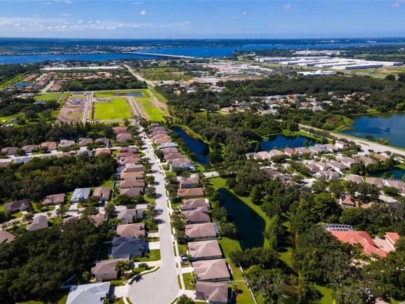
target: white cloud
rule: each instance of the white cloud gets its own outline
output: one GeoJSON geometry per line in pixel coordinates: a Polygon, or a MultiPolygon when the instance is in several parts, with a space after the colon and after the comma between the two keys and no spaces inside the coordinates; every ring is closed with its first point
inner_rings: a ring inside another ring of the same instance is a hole
{"type": "Polygon", "coordinates": [[[404,2],[405,4],[405,0],[397,0],[389,5],[392,6],[390,7],[396,8],[400,7],[404,2]]]}
{"type": "Polygon", "coordinates": [[[189,21],[183,21],[181,22],[177,22],[161,24],[158,26],[161,28],[177,28],[186,26],[192,23],[189,21]]]}
{"type": "Polygon", "coordinates": [[[11,34],[16,33],[34,33],[34,34],[46,32],[47,33],[52,33],[69,32],[74,34],[81,31],[111,31],[119,29],[151,28],[154,24],[146,23],[120,23],[112,21],[88,20],[85,21],[81,20],[71,20],[64,18],[48,18],[50,19],[38,18],[4,17],[0,17],[0,32],[6,32],[11,34]]]}
{"type": "Polygon", "coordinates": [[[144,3],[140,1],[136,1],[131,4],[137,5],[140,5],[144,3]]]}
{"type": "Polygon", "coordinates": [[[242,11],[241,14],[243,15],[247,15],[249,13],[246,11],[242,11]]]}
{"type": "Polygon", "coordinates": [[[72,4],[72,0],[54,0],[54,2],[59,3],[72,4]]]}
{"type": "Polygon", "coordinates": [[[63,17],[69,17],[72,15],[68,13],[60,13],[59,15],[63,17]]]}
{"type": "Polygon", "coordinates": [[[140,15],[144,16],[145,15],[147,14],[145,10],[141,10],[143,11],[140,11],[140,15]]]}
{"type": "Polygon", "coordinates": [[[283,10],[287,10],[291,9],[292,5],[289,3],[287,3],[283,5],[282,8],[283,10]]]}

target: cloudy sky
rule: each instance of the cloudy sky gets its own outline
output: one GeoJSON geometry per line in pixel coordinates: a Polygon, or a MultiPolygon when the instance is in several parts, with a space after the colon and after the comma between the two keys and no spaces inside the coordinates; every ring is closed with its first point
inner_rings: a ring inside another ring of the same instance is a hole
{"type": "Polygon", "coordinates": [[[0,37],[39,37],[88,38],[261,38],[344,37],[382,37],[405,36],[405,0],[301,0],[289,1],[267,0],[256,1],[236,0],[146,0],[142,1],[114,0],[0,0],[0,37]]]}

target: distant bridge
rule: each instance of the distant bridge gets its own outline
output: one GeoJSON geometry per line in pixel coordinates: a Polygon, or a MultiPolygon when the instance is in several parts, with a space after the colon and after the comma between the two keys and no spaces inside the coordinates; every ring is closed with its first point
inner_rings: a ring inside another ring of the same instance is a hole
{"type": "Polygon", "coordinates": [[[177,58],[180,59],[201,59],[197,57],[196,57],[181,55],[162,54],[156,53],[138,52],[134,52],[133,54],[132,52],[128,54],[130,54],[146,56],[157,57],[177,58]]]}

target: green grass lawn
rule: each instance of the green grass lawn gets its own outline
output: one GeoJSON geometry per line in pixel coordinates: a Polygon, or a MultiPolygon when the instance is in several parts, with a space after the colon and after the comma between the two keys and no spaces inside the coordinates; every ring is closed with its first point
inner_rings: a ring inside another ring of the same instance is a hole
{"type": "Polygon", "coordinates": [[[57,101],[62,95],[62,93],[45,93],[43,94],[39,94],[34,97],[35,100],[38,101],[57,101]]]}
{"type": "Polygon", "coordinates": [[[160,249],[155,249],[155,250],[151,250],[149,254],[145,256],[135,259],[135,261],[140,262],[146,262],[157,261],[161,259],[160,249]]]}
{"type": "Polygon", "coordinates": [[[8,122],[12,119],[19,117],[17,116],[22,116],[22,114],[20,113],[16,113],[18,114],[14,114],[9,116],[0,116],[0,122],[8,122]]]}
{"type": "Polygon", "coordinates": [[[325,287],[317,285],[313,286],[320,292],[321,292],[323,296],[321,300],[321,304],[332,304],[336,302],[333,300],[332,293],[333,292],[332,289],[325,287]]]}
{"type": "Polygon", "coordinates": [[[194,290],[195,288],[195,286],[192,280],[193,280],[193,273],[184,273],[183,276],[184,283],[187,290],[194,290]]]}
{"type": "Polygon", "coordinates": [[[151,93],[162,103],[166,103],[165,104],[167,103],[167,99],[162,95],[159,93],[154,89],[150,89],[151,93]]]}
{"type": "Polygon", "coordinates": [[[125,98],[115,98],[108,102],[96,102],[94,106],[95,107],[94,112],[94,120],[122,120],[126,118],[130,118],[131,116],[130,110],[129,110],[127,102],[125,98]]]}
{"type": "Polygon", "coordinates": [[[167,114],[154,104],[151,100],[150,94],[149,92],[145,92],[145,96],[143,97],[134,97],[142,106],[148,115],[149,116],[149,120],[158,122],[163,121],[164,121],[164,116],[167,115],[167,114]]]}
{"type": "Polygon", "coordinates": [[[127,93],[134,93],[139,92],[144,93],[144,90],[142,89],[130,89],[126,90],[113,90],[101,91],[95,92],[94,97],[97,98],[102,98],[117,97],[121,94],[124,95],[127,93]]]}

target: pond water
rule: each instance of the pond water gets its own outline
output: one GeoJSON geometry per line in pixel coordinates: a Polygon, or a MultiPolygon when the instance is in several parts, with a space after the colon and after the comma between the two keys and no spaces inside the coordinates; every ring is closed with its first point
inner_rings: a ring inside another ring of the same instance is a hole
{"type": "Polygon", "coordinates": [[[370,175],[374,177],[381,177],[385,174],[388,178],[395,177],[393,178],[400,181],[405,174],[405,170],[404,169],[396,168],[395,169],[385,170],[387,171],[382,171],[371,174],[370,175]]]}
{"type": "Polygon", "coordinates": [[[235,195],[224,188],[218,189],[220,204],[226,208],[229,218],[235,224],[240,239],[239,239],[242,249],[258,247],[262,247],[264,244],[265,221],[253,210],[235,195]]]}
{"type": "Polygon", "coordinates": [[[381,138],[388,139],[391,145],[401,147],[405,147],[405,113],[398,114],[383,116],[364,116],[356,119],[352,126],[352,130],[345,130],[341,133],[349,134],[353,136],[365,138],[366,136],[370,135],[376,139],[381,138]]]}
{"type": "Polygon", "coordinates": [[[115,96],[123,96],[138,97],[144,97],[144,94],[141,92],[128,92],[124,93],[116,93],[115,96]]]}
{"type": "Polygon", "coordinates": [[[184,130],[178,127],[173,127],[173,131],[177,133],[180,137],[186,144],[192,153],[194,153],[197,157],[197,162],[203,165],[208,165],[209,161],[207,157],[207,156],[209,152],[209,146],[202,141],[198,139],[193,138],[187,134],[184,130]]]}
{"type": "Polygon", "coordinates": [[[277,135],[271,137],[267,140],[266,140],[259,142],[259,150],[256,152],[263,151],[268,151],[276,148],[281,149],[288,148],[286,147],[293,148],[315,145],[316,141],[315,140],[302,136],[293,136],[277,135]]]}

